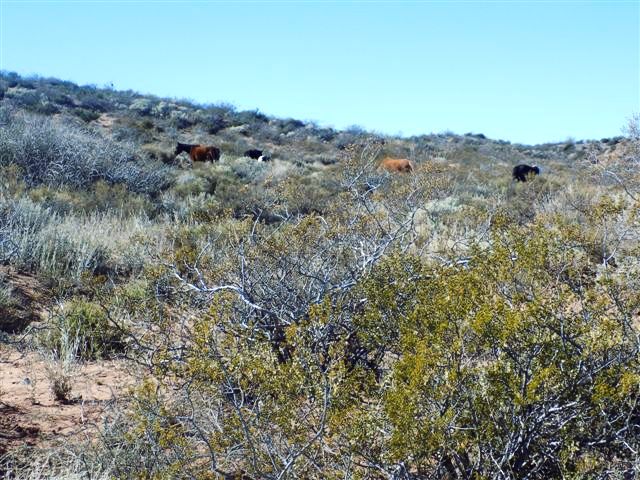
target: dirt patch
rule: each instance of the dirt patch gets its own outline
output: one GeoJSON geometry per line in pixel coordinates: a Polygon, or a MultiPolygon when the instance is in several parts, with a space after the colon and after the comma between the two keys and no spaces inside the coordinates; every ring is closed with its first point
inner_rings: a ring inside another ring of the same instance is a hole
{"type": "Polygon", "coordinates": [[[0,288],[3,294],[0,304],[0,330],[9,333],[16,333],[25,329],[31,322],[40,320],[40,313],[49,298],[49,293],[44,285],[34,276],[24,273],[20,273],[10,267],[0,266],[0,288]]]}
{"type": "Polygon", "coordinates": [[[39,434],[39,429],[34,426],[22,426],[18,420],[23,413],[18,408],[4,404],[0,404],[0,456],[4,455],[9,449],[11,445],[17,443],[29,445],[35,445],[39,434]]]}
{"type": "Polygon", "coordinates": [[[104,361],[79,365],[73,373],[70,402],[64,404],[55,401],[51,391],[48,373],[51,363],[34,352],[20,352],[10,346],[0,344],[0,456],[11,449],[29,445],[39,447],[62,440],[92,438],[97,432],[97,426],[106,407],[134,384],[134,378],[125,370],[123,361],[104,361]]]}
{"type": "Polygon", "coordinates": [[[109,129],[113,126],[115,121],[115,117],[112,116],[105,113],[100,115],[100,116],[97,120],[96,118],[96,123],[101,127],[106,128],[104,129],[109,129]]]}

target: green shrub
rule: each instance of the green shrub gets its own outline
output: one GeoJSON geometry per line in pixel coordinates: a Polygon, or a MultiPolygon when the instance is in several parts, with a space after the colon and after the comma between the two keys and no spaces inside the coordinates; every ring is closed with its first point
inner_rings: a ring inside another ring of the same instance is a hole
{"type": "Polygon", "coordinates": [[[150,130],[154,128],[154,122],[150,119],[145,119],[139,123],[139,127],[144,130],[150,130]]]}
{"type": "Polygon", "coordinates": [[[72,110],[72,113],[80,118],[87,123],[96,120],[100,117],[100,113],[90,110],[83,108],[76,108],[72,110]]]}
{"type": "Polygon", "coordinates": [[[45,115],[52,115],[56,114],[60,112],[60,110],[55,104],[51,102],[46,101],[42,102],[30,109],[33,112],[45,115]]]}
{"type": "Polygon", "coordinates": [[[512,221],[521,225],[533,221],[542,203],[549,198],[553,191],[558,188],[558,183],[543,177],[536,177],[527,182],[523,182],[511,183],[507,191],[507,198],[508,206],[505,211],[512,221]]]}
{"type": "Polygon", "coordinates": [[[77,190],[66,188],[54,188],[46,186],[40,186],[29,190],[28,195],[31,200],[45,207],[50,208],[52,212],[65,215],[71,213],[84,214],[94,212],[118,212],[123,215],[144,214],[152,217],[156,209],[147,196],[130,192],[125,185],[121,184],[112,185],[103,181],[98,181],[87,190],[77,190]]]}
{"type": "Polygon", "coordinates": [[[109,111],[111,107],[110,101],[106,98],[104,93],[95,90],[85,89],[83,94],[79,96],[80,100],[80,105],[82,109],[93,112],[102,113],[109,111]]]}
{"type": "Polygon", "coordinates": [[[175,146],[172,148],[165,145],[157,144],[143,144],[142,148],[147,155],[153,160],[161,162],[164,164],[172,164],[175,160],[174,150],[175,146]]]}
{"type": "Polygon", "coordinates": [[[62,352],[70,342],[76,345],[77,357],[83,360],[94,360],[102,358],[110,358],[125,351],[125,334],[119,326],[114,325],[103,308],[97,304],[82,300],[72,300],[61,308],[52,318],[48,331],[41,336],[41,343],[48,349],[55,352],[62,352]]]}
{"type": "Polygon", "coordinates": [[[201,122],[200,122],[207,133],[213,135],[226,128],[229,124],[224,114],[220,113],[213,112],[205,115],[201,122]]]}
{"type": "MultiPolygon", "coordinates": [[[[324,220],[311,216],[282,226],[266,237],[251,235],[257,246],[240,241],[241,279],[207,300],[208,309],[176,345],[187,346],[172,356],[168,341],[158,362],[164,367],[155,379],[158,385],[177,381],[169,397],[149,383],[140,387],[132,414],[131,445],[157,445],[163,452],[152,466],[132,459],[121,468],[130,476],[151,467],[157,475],[171,475],[175,468],[193,468],[192,475],[205,474],[193,462],[202,446],[196,432],[206,432],[205,448],[223,475],[246,470],[254,477],[330,478],[350,463],[349,475],[364,478],[383,472],[391,479],[399,472],[410,472],[417,478],[502,478],[574,478],[615,476],[632,478],[637,469],[640,428],[635,420],[640,414],[640,363],[637,325],[630,324],[628,314],[639,310],[636,286],[614,272],[597,276],[588,253],[590,248],[563,225],[541,218],[519,226],[503,213],[494,215],[489,244],[473,245],[468,259],[458,264],[435,264],[423,258],[399,252],[385,257],[360,279],[348,283],[349,269],[358,264],[346,258],[358,243],[354,218],[329,230],[338,215],[335,211],[324,220]],[[327,282],[334,275],[345,275],[321,296],[314,294],[314,282],[327,282]],[[182,422],[192,412],[216,411],[221,413],[182,422]],[[327,244],[340,238],[347,243],[327,244]]],[[[197,239],[202,233],[192,229],[176,249],[176,265],[198,265],[198,271],[187,268],[179,271],[192,286],[229,273],[229,267],[213,261],[219,251],[203,257],[197,239]]],[[[602,212],[619,208],[603,202],[602,212]]]]}
{"type": "Polygon", "coordinates": [[[293,119],[284,119],[286,120],[281,120],[277,122],[277,123],[280,128],[280,133],[285,134],[285,135],[291,132],[299,129],[304,128],[305,124],[301,121],[293,119]]]}
{"type": "Polygon", "coordinates": [[[231,169],[236,176],[242,181],[248,183],[256,182],[264,179],[269,169],[268,162],[259,162],[255,160],[242,157],[233,162],[231,166],[231,169]]]}
{"type": "Polygon", "coordinates": [[[16,104],[32,111],[38,107],[41,103],[42,97],[35,89],[28,89],[22,86],[19,86],[8,89],[5,93],[5,97],[11,99],[16,104]]]}
{"type": "Polygon", "coordinates": [[[256,109],[257,110],[249,110],[238,112],[232,114],[232,119],[233,125],[243,125],[247,124],[252,126],[260,123],[264,123],[268,121],[268,117],[260,112],[256,109]]]}

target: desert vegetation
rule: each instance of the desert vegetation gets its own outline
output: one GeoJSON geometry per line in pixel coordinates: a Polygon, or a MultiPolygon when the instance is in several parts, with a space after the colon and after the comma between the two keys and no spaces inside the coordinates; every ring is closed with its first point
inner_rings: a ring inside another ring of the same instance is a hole
{"type": "Polygon", "coordinates": [[[34,426],[28,414],[17,412],[15,393],[0,389],[0,406],[20,430],[0,421],[0,475],[9,478],[216,478],[225,479],[346,478],[379,479],[476,478],[636,478],[640,473],[640,117],[631,118],[619,138],[529,146],[488,139],[482,134],[439,133],[409,138],[384,137],[355,128],[341,131],[222,105],[202,105],[39,78],[24,78],[4,72],[0,80],[0,352],[22,352],[40,359],[53,404],[70,407],[90,400],[73,393],[83,368],[117,363],[131,381],[103,402],[80,437],[42,431],[25,447],[18,434],[34,426]],[[177,140],[219,146],[223,153],[219,162],[198,164],[172,154],[177,140]],[[388,173],[377,168],[382,157],[409,158],[416,167],[409,173],[388,173]],[[512,182],[511,168],[518,163],[542,164],[541,174],[523,183],[512,182]],[[252,146],[268,150],[274,160],[265,164],[242,156],[252,146]]]}

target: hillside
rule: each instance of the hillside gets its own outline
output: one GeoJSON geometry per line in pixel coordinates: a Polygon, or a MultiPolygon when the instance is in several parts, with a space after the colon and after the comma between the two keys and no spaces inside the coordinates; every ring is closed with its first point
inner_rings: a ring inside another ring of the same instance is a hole
{"type": "Polygon", "coordinates": [[[0,75],[0,316],[0,475],[9,478],[525,478],[632,478],[640,473],[640,124],[632,118],[623,137],[524,146],[478,134],[437,133],[402,139],[355,129],[340,131],[293,119],[272,118],[257,111],[238,111],[228,105],[201,105],[44,78],[25,78],[6,72],[0,75]],[[215,145],[223,152],[218,162],[192,162],[186,154],[174,155],[177,142],[215,145]],[[380,172],[377,164],[386,156],[411,159],[416,169],[408,174],[380,172]],[[510,170],[519,163],[541,165],[540,175],[514,183],[510,170]],[[261,162],[242,156],[251,147],[266,151],[272,160],[261,162]]]}
{"type": "MultiPolygon", "coordinates": [[[[90,86],[80,87],[70,82],[43,78],[22,78],[15,74],[3,73],[0,82],[0,97],[24,110],[49,116],[63,116],[67,122],[82,120],[83,124],[102,128],[119,141],[129,141],[144,147],[150,156],[168,160],[177,141],[219,145],[229,156],[238,156],[253,145],[271,151],[279,158],[307,166],[329,165],[335,163],[340,150],[351,144],[382,136],[370,134],[356,127],[348,131],[337,131],[331,128],[320,128],[313,123],[292,119],[280,119],[269,117],[257,111],[237,111],[230,105],[198,105],[185,100],[167,99],[141,95],[131,91],[124,92],[90,86]]],[[[576,160],[581,158],[589,145],[597,145],[601,150],[614,145],[623,137],[593,141],[571,141],[530,146],[488,139],[482,134],[465,134],[441,133],[403,139],[383,136],[390,143],[387,153],[406,157],[412,154],[417,159],[451,148],[452,144],[457,148],[466,148],[490,159],[529,160],[576,160]]]]}

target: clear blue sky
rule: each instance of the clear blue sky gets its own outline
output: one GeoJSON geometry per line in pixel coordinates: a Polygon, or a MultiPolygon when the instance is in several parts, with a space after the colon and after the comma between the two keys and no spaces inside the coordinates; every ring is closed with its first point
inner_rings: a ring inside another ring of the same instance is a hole
{"type": "Polygon", "coordinates": [[[0,0],[0,69],[65,79],[82,84],[112,84],[117,88],[212,103],[229,102],[241,109],[257,109],[271,115],[311,120],[339,128],[355,124],[383,133],[408,135],[443,131],[483,133],[490,137],[528,143],[618,135],[631,114],[640,110],[640,0],[491,2],[459,1],[239,1],[231,2],[209,1],[58,1],[0,0]]]}

